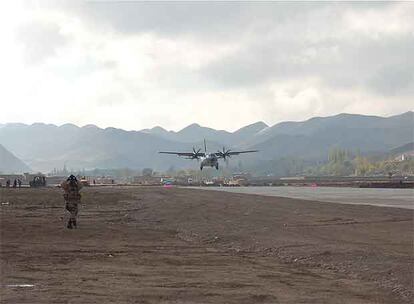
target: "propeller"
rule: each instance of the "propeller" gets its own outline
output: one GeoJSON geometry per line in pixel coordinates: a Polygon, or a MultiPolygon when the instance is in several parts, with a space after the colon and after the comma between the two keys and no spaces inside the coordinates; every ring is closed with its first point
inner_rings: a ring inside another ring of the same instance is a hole
{"type": "Polygon", "coordinates": [[[198,161],[199,157],[198,154],[201,150],[202,149],[198,149],[197,152],[194,146],[193,149],[193,155],[188,158],[193,159],[197,159],[198,161]]]}
{"type": "Polygon", "coordinates": [[[218,152],[217,152],[219,156],[223,158],[223,159],[226,163],[228,166],[228,159],[231,158],[231,154],[228,152],[231,152],[231,149],[226,150],[224,146],[223,145],[223,149],[222,151],[218,150],[218,152]]]}

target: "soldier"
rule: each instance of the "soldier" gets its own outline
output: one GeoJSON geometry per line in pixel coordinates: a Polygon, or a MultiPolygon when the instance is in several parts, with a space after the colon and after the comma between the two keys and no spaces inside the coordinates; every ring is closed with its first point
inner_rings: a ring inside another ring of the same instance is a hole
{"type": "Polygon", "coordinates": [[[80,202],[81,196],[79,192],[83,185],[78,181],[74,175],[70,175],[66,181],[62,182],[61,186],[65,192],[64,197],[66,204],[66,210],[69,210],[70,216],[67,226],[68,229],[77,228],[76,218],[78,213],[78,205],[80,202]]]}

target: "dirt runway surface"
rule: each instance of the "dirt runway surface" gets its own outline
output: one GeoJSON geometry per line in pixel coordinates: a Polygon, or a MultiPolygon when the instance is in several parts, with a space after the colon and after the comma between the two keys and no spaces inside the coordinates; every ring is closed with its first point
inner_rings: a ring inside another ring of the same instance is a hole
{"type": "Polygon", "coordinates": [[[413,303],[413,210],[304,201],[293,199],[174,188],[144,187],[92,187],[84,189],[78,230],[65,229],[64,206],[61,189],[0,189],[1,227],[0,250],[1,258],[0,303],[413,303]]]}

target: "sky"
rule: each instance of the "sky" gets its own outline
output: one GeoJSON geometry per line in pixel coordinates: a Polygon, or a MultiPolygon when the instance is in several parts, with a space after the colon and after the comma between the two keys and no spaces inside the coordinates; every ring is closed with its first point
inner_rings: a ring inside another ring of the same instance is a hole
{"type": "Polygon", "coordinates": [[[414,2],[180,2],[162,2],[2,1],[0,5],[0,123],[16,122],[29,123],[40,122],[57,124],[72,123],[79,125],[93,124],[103,127],[114,127],[132,130],[161,126],[170,130],[178,130],[192,123],[232,131],[256,121],[263,121],[270,125],[287,120],[304,120],[316,116],[327,116],[345,112],[350,113],[389,116],[414,109],[414,2]]]}

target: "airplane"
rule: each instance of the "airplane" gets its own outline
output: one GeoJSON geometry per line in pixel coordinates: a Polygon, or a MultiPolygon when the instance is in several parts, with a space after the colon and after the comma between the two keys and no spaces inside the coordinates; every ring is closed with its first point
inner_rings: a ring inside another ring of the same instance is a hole
{"type": "Polygon", "coordinates": [[[215,167],[218,171],[219,167],[219,163],[218,160],[222,158],[223,160],[227,161],[227,159],[234,155],[237,155],[245,153],[251,153],[258,152],[258,150],[234,151],[226,150],[224,146],[222,152],[220,150],[214,153],[207,153],[206,142],[204,138],[204,152],[200,152],[201,149],[196,150],[193,146],[193,152],[178,152],[160,151],[159,154],[171,154],[185,157],[192,160],[194,159],[201,160],[200,166],[200,170],[203,170],[203,167],[215,167]]]}

